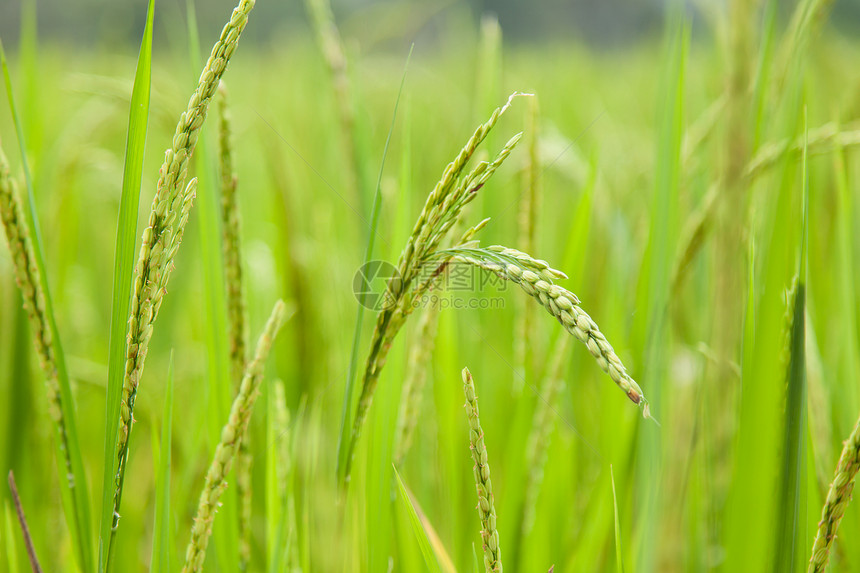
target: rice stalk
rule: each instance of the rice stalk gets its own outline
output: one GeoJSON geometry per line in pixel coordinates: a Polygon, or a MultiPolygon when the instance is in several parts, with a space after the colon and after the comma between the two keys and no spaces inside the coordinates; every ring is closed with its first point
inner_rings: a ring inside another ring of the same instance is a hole
{"type": "MultiPolygon", "coordinates": [[[[233,167],[230,116],[227,98],[229,94],[222,80],[219,86],[219,163],[221,183],[221,223],[223,237],[224,277],[226,286],[231,375],[235,388],[238,392],[246,364],[247,330],[247,312],[244,294],[242,264],[240,248],[241,240],[241,218],[237,197],[238,178],[233,167]]],[[[252,491],[251,486],[251,470],[252,458],[249,442],[249,434],[245,434],[240,442],[236,473],[237,494],[239,501],[239,542],[240,570],[246,570],[250,560],[252,491]]]]}
{"type": "Polygon", "coordinates": [[[342,143],[346,159],[349,163],[349,168],[345,170],[349,178],[349,185],[355,196],[361,200],[361,161],[359,153],[359,144],[356,140],[354,105],[352,99],[345,52],[342,39],[336,24],[329,0],[305,0],[306,9],[310,15],[319,46],[330,73],[336,103],[342,143]]]}
{"type": "Polygon", "coordinates": [[[217,446],[207,474],[204,487],[200,497],[189,543],[186,552],[186,561],[182,571],[186,573],[201,570],[219,501],[227,486],[226,478],[238,454],[242,437],[246,432],[262,379],[265,362],[269,354],[274,339],[287,317],[286,305],[280,299],[275,305],[257,345],[254,357],[247,367],[238,393],[232,404],[229,419],[222,429],[220,442],[217,446]]]}
{"type": "Polygon", "coordinates": [[[811,557],[808,569],[809,573],[820,573],[825,571],[829,558],[832,545],[841,520],[848,504],[851,499],[854,486],[854,481],[860,467],[860,420],[859,418],[852,432],[845,442],[836,470],[834,479],[830,486],[822,511],[822,515],[813,545],[811,557]]]}
{"type": "Polygon", "coordinates": [[[479,126],[452,162],[448,164],[441,178],[429,195],[398,261],[397,272],[386,284],[385,303],[377,318],[363,375],[361,391],[353,420],[352,429],[345,454],[345,464],[339,473],[343,484],[348,480],[356,444],[364,424],[380,374],[394,339],[415,307],[410,303],[431,284],[437,273],[410,289],[419,277],[419,273],[428,269],[421,264],[436,249],[460,218],[463,208],[474,199],[481,188],[510,154],[519,141],[522,133],[512,137],[491,163],[481,162],[465,178],[460,175],[478,147],[511,104],[514,97],[524,94],[513,93],[505,104],[494,111],[486,123],[479,126]]]}
{"type": "Polygon", "coordinates": [[[396,467],[401,464],[412,443],[423,400],[423,395],[438,327],[438,321],[440,310],[438,305],[430,305],[422,313],[417,329],[418,333],[410,348],[407,362],[409,370],[404,381],[397,421],[394,445],[394,453],[393,460],[396,467]]]}
{"type": "Polygon", "coordinates": [[[134,403],[155,321],[162,301],[195,193],[196,179],[185,186],[189,161],[193,153],[212,98],[229,61],[237,46],[240,35],[248,21],[248,15],[255,5],[255,0],[240,0],[214,46],[199,79],[197,87],[177,125],[171,148],[167,150],[161,169],[147,227],[144,231],[136,269],[129,325],[126,366],[123,387],[117,455],[119,460],[114,501],[114,532],[118,525],[123,480],[126,466],[134,403]]]}
{"type": "Polygon", "coordinates": [[[525,539],[533,528],[536,514],[537,499],[541,486],[548,457],[548,448],[550,439],[555,428],[556,416],[555,406],[558,395],[564,387],[564,371],[570,343],[570,337],[560,335],[550,355],[547,371],[538,393],[539,399],[533,415],[531,429],[527,439],[525,467],[527,471],[521,527],[521,538],[525,539]]]}
{"type": "Polygon", "coordinates": [[[480,424],[478,402],[471,373],[465,367],[462,372],[466,402],[465,406],[469,425],[470,451],[475,464],[473,468],[478,499],[478,511],[482,529],[481,533],[484,553],[484,563],[487,573],[503,571],[499,541],[499,537],[491,478],[487,452],[484,441],[484,434],[480,424]]]}
{"type": "Polygon", "coordinates": [[[31,567],[34,573],[43,573],[38,559],[20,498],[18,492],[13,472],[11,469],[8,474],[8,483],[18,519],[31,567]]]}
{"type": "MultiPolygon", "coordinates": [[[[527,150],[527,163],[524,172],[524,187],[520,200],[518,245],[527,252],[534,252],[535,242],[536,221],[540,206],[540,163],[538,143],[538,125],[539,111],[536,96],[529,101],[526,130],[529,134],[527,150]]],[[[529,341],[535,341],[535,336],[533,306],[523,302],[517,309],[518,322],[514,331],[519,334],[514,337],[514,367],[515,373],[513,390],[515,395],[521,394],[526,376],[531,374],[530,347],[529,341]]]]}
{"type": "Polygon", "coordinates": [[[472,265],[493,273],[500,278],[516,283],[528,294],[541,303],[547,310],[571,334],[586,346],[601,368],[622,390],[632,402],[640,407],[645,418],[651,418],[650,407],[640,387],[630,375],[608,341],[588,314],[580,308],[580,301],[573,293],[555,284],[555,280],[566,278],[563,272],[551,268],[545,261],[535,259],[526,253],[500,246],[492,246],[485,249],[458,247],[438,252],[440,256],[450,256],[452,260],[472,265]]]}

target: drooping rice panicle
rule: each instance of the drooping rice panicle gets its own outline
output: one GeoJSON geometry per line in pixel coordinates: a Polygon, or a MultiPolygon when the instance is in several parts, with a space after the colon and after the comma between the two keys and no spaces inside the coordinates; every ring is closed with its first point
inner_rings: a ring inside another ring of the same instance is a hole
{"type": "Polygon", "coordinates": [[[238,393],[232,404],[229,419],[222,429],[220,442],[216,447],[213,459],[208,470],[203,490],[200,497],[189,543],[186,552],[186,561],[182,571],[188,573],[202,569],[215,515],[220,503],[220,498],[227,487],[226,478],[237,456],[242,437],[246,431],[263,376],[264,366],[274,339],[287,317],[286,306],[283,301],[277,301],[257,345],[253,360],[248,364],[238,393]]]}
{"type": "Polygon", "coordinates": [[[114,501],[114,530],[118,525],[119,513],[135,399],[155,321],[163,298],[194,195],[196,179],[185,186],[189,161],[193,153],[212,98],[229,61],[237,46],[240,35],[248,21],[248,16],[255,4],[255,0],[240,0],[214,46],[199,79],[198,84],[178,122],[170,149],[165,153],[147,226],[143,234],[133,286],[126,359],[126,371],[124,377],[117,449],[118,463],[114,501]]]}
{"type": "Polygon", "coordinates": [[[503,571],[499,541],[499,537],[491,478],[487,452],[484,441],[484,434],[480,423],[478,403],[471,372],[465,367],[462,372],[466,400],[465,404],[469,425],[470,448],[474,464],[473,471],[475,479],[478,499],[478,511],[482,528],[481,533],[483,545],[485,569],[487,573],[499,572],[503,571]]]}
{"type": "MultiPolygon", "coordinates": [[[[493,112],[487,122],[479,126],[452,162],[448,164],[441,178],[429,195],[398,261],[397,272],[386,284],[386,303],[378,315],[371,342],[370,350],[365,365],[361,391],[353,420],[352,429],[345,459],[346,463],[342,476],[344,480],[348,480],[354,451],[373,397],[380,372],[385,363],[391,344],[413,308],[411,304],[407,304],[418,292],[409,290],[418,276],[423,260],[434,251],[458,221],[464,207],[475,198],[476,194],[509,155],[521,138],[521,134],[515,135],[491,163],[480,163],[465,179],[460,177],[469,160],[505,111],[509,108],[514,97],[525,94],[513,93],[505,104],[493,112]]],[[[431,281],[423,281],[419,285],[428,286],[431,281]]]]}
{"type": "Polygon", "coordinates": [[[494,273],[501,278],[516,283],[528,294],[540,302],[560,323],[570,333],[584,344],[600,366],[625,393],[631,401],[640,406],[646,418],[650,418],[650,407],[641,389],[629,374],[612,347],[590,316],[580,308],[580,302],[576,295],[552,282],[566,277],[563,273],[552,268],[544,261],[535,259],[526,253],[500,246],[492,246],[484,249],[470,248],[456,248],[440,251],[437,256],[451,256],[452,260],[470,264],[494,273]]]}
{"type": "Polygon", "coordinates": [[[423,400],[423,393],[436,337],[440,309],[438,305],[429,305],[423,312],[419,321],[416,337],[411,346],[407,363],[409,369],[404,381],[397,421],[394,445],[394,463],[399,466],[402,462],[412,443],[414,433],[420,413],[423,400]]]}
{"type": "Polygon", "coordinates": [[[836,536],[839,525],[848,504],[851,499],[856,476],[860,468],[860,420],[859,418],[850,436],[845,442],[836,470],[834,479],[830,486],[822,511],[822,515],[812,549],[811,559],[808,568],[808,573],[821,573],[826,570],[831,548],[836,536]]]}
{"type": "MultiPolygon", "coordinates": [[[[221,217],[223,241],[224,268],[228,316],[228,334],[230,345],[231,376],[237,391],[240,385],[246,364],[247,330],[247,311],[244,295],[241,251],[241,219],[237,196],[238,177],[233,168],[230,113],[227,99],[228,92],[222,80],[219,86],[219,160],[221,187],[221,217]]],[[[251,469],[252,459],[248,433],[242,437],[237,461],[236,474],[237,495],[239,499],[239,570],[246,570],[250,560],[252,491],[251,486],[251,469]]]]}

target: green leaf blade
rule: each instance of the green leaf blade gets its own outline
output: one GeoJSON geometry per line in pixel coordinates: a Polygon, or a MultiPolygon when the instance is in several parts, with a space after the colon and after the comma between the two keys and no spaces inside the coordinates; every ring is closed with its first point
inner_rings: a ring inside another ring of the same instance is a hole
{"type": "Polygon", "coordinates": [[[147,18],[139,53],[130,105],[122,188],[117,228],[113,283],[107,392],[105,411],[105,445],[99,553],[99,571],[105,571],[109,566],[108,550],[111,545],[115,482],[118,461],[116,453],[123,380],[125,369],[126,343],[132,280],[134,266],[139,204],[145,145],[150,104],[152,53],[152,36],[154,16],[154,0],[149,1],[147,18]]]}
{"type": "MultiPolygon", "coordinates": [[[[358,388],[355,383],[365,306],[363,299],[358,306],[356,320],[356,325],[354,330],[341,419],[341,432],[339,438],[337,450],[337,470],[338,480],[343,488],[347,480],[354,446],[352,435],[352,413],[359,397],[358,388]]],[[[408,68],[414,45],[410,49],[402,75],[400,85],[383,151],[373,203],[364,264],[369,263],[372,258],[382,205],[382,180],[385,163],[394,128],[408,68]]]]}

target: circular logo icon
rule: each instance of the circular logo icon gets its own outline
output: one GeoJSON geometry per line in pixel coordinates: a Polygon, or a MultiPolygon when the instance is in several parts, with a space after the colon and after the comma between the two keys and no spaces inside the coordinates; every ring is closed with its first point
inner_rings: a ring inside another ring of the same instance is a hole
{"type": "Polygon", "coordinates": [[[395,303],[395,292],[400,286],[400,279],[397,267],[385,261],[374,260],[368,262],[360,267],[354,275],[353,284],[353,291],[358,303],[366,308],[377,311],[389,308],[395,303]]]}

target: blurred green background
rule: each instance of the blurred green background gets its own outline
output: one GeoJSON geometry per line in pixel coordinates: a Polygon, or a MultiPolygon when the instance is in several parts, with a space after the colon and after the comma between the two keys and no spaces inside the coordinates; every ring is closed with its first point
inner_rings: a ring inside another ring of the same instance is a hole
{"type": "MultiPolygon", "coordinates": [[[[292,564],[304,571],[420,571],[424,564],[390,468],[393,433],[415,320],[397,337],[359,447],[349,498],[339,501],[335,480],[337,438],[354,323],[353,275],[362,263],[369,205],[409,46],[415,43],[383,176],[377,257],[394,262],[430,189],[474,129],[514,91],[535,93],[539,105],[538,142],[540,198],[533,254],[569,274],[563,285],[576,293],[651,401],[659,426],[644,420],[578,342],[565,354],[565,387],[554,405],[554,426],[533,529],[523,536],[519,522],[528,467],[527,437],[559,326],[536,307],[524,388],[513,367],[524,295],[510,285],[503,293],[504,309],[443,310],[415,444],[399,470],[458,571],[472,571],[482,552],[460,372],[467,365],[476,379],[496,499],[503,560],[510,571],[612,571],[618,568],[610,466],[614,469],[622,558],[626,571],[803,571],[838,454],[860,411],[857,292],[860,249],[857,186],[860,76],[856,2],[706,3],[670,11],[659,3],[335,3],[335,16],[345,43],[363,179],[356,189],[328,70],[302,4],[259,1],[228,72],[252,341],[279,296],[295,309],[270,359],[266,380],[283,380],[291,422],[292,564]],[[802,141],[809,126],[808,266],[802,413],[785,407],[795,388],[787,383],[787,295],[796,280],[802,225],[802,141]],[[702,213],[708,213],[699,251],[677,284],[671,281],[702,213]],[[818,10],[799,30],[792,25],[795,10],[818,10]],[[799,478],[786,494],[787,475],[799,478]]],[[[7,45],[32,168],[50,283],[73,385],[91,498],[99,500],[114,248],[129,98],[146,7],[144,2],[39,2],[38,10],[11,0],[0,5],[0,32],[7,45]]],[[[122,571],[147,570],[151,546],[155,475],[150,436],[160,428],[169,355],[176,352],[176,399],[172,444],[173,564],[179,564],[212,448],[208,407],[206,317],[199,220],[195,209],[155,331],[137,403],[118,548],[122,571]]],[[[45,570],[75,571],[61,506],[43,384],[5,245],[0,254],[0,470],[13,470],[45,570]]],[[[184,3],[156,3],[152,96],[139,225],[145,220],[166,146],[200,71],[190,60],[184,3]]],[[[483,190],[468,215],[471,223],[491,216],[480,242],[517,247],[527,152],[523,144],[483,190]]],[[[254,527],[252,571],[267,567],[266,460],[275,452],[266,434],[272,391],[267,384],[252,420],[254,527]]],[[[834,571],[860,571],[860,505],[850,505],[831,560],[834,571]]],[[[233,4],[222,0],[198,6],[201,51],[207,54],[233,4]]],[[[526,124],[529,102],[520,97],[483,145],[491,155],[526,124]]],[[[0,136],[16,175],[22,171],[5,94],[0,95],[0,136]]],[[[17,527],[12,521],[0,534],[0,553],[16,546],[22,572],[26,565],[17,527]]],[[[206,567],[213,571],[235,571],[215,539],[206,567]]],[[[214,108],[203,135],[214,150],[214,108]]],[[[360,360],[366,356],[372,319],[367,319],[360,360]]]]}

